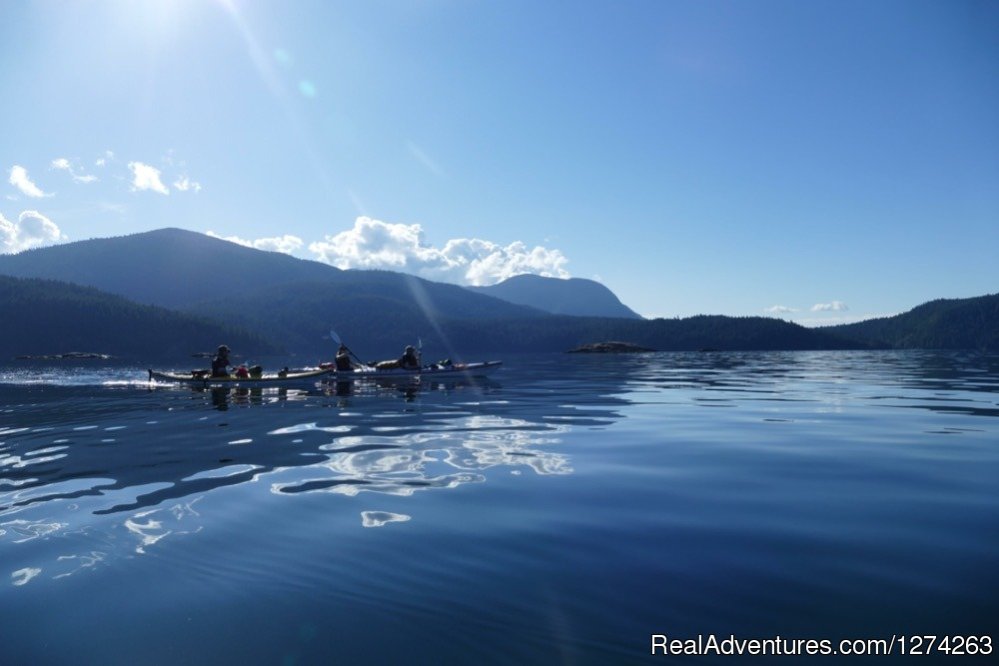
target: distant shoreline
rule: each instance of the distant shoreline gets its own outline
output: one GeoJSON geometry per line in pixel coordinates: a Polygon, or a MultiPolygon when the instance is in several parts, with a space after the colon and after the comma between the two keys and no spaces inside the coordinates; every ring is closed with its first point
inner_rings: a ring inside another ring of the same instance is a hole
{"type": "Polygon", "coordinates": [[[109,354],[90,352],[67,352],[67,353],[32,355],[20,355],[15,357],[16,360],[67,360],[90,359],[109,360],[115,357],[109,354]]]}

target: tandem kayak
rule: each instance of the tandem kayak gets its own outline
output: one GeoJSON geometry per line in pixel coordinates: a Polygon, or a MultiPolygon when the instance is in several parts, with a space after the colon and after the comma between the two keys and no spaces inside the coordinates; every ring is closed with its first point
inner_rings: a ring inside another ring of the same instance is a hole
{"type": "Polygon", "coordinates": [[[415,369],[392,368],[380,369],[373,366],[363,366],[347,371],[337,371],[332,363],[325,363],[320,366],[322,372],[330,373],[326,379],[330,381],[351,381],[377,379],[419,378],[418,379],[458,378],[474,376],[484,376],[501,365],[503,361],[485,361],[470,363],[459,363],[443,365],[436,364],[415,369]]]}
{"type": "Polygon", "coordinates": [[[226,385],[231,386],[254,386],[290,384],[306,381],[320,381],[333,375],[329,369],[324,369],[290,372],[281,372],[274,374],[264,374],[258,377],[238,377],[233,375],[221,377],[215,377],[199,372],[176,373],[156,371],[149,369],[149,382],[156,381],[179,383],[200,386],[226,385]]]}

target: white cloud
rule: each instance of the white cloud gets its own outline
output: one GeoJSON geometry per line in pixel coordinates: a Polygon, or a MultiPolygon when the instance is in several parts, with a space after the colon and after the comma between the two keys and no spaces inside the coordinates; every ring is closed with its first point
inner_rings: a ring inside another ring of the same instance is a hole
{"type": "Polygon", "coordinates": [[[847,305],[840,301],[833,301],[829,303],[821,303],[813,305],[811,309],[812,312],[836,312],[845,311],[849,309],[847,305]]]}
{"type": "Polygon", "coordinates": [[[200,192],[202,188],[201,184],[195,181],[191,181],[187,175],[181,175],[173,184],[174,188],[180,191],[186,192],[187,191],[200,192]]]}
{"type": "Polygon", "coordinates": [[[27,171],[23,166],[15,165],[10,170],[9,182],[16,187],[25,195],[29,197],[39,198],[49,196],[44,192],[28,177],[27,171]]]}
{"type": "Polygon", "coordinates": [[[115,156],[112,150],[106,150],[103,156],[99,158],[95,161],[95,166],[100,167],[106,166],[109,162],[114,161],[115,156]]]}
{"type": "Polygon", "coordinates": [[[66,240],[58,226],[38,211],[28,210],[21,213],[16,223],[10,222],[0,214],[0,253],[13,253],[39,246],[66,240]]]}
{"type": "Polygon", "coordinates": [[[128,162],[128,167],[132,172],[133,176],[132,187],[133,191],[137,191],[150,190],[164,195],[168,195],[169,191],[166,186],[162,183],[160,170],[140,162],[128,162]]]}
{"type": "Polygon", "coordinates": [[[98,180],[97,176],[85,174],[76,170],[67,158],[58,158],[52,161],[51,166],[53,169],[64,170],[70,174],[74,182],[83,183],[91,183],[98,180]]]}
{"type": "Polygon", "coordinates": [[[797,312],[797,309],[790,307],[782,305],[775,305],[764,309],[764,312],[775,315],[787,314],[797,312]]]}
{"type": "Polygon", "coordinates": [[[224,237],[210,230],[205,235],[224,240],[248,247],[267,251],[282,252],[280,253],[291,254],[301,248],[304,243],[302,239],[298,237],[290,235],[252,240],[248,240],[235,236],[224,237]]]}
{"type": "Polygon", "coordinates": [[[490,285],[516,275],[528,273],[552,277],[568,278],[569,274],[564,267],[569,261],[559,250],[540,247],[529,248],[519,240],[504,247],[487,240],[475,239],[451,239],[441,248],[426,244],[421,226],[386,223],[366,217],[358,217],[352,229],[310,244],[308,249],[324,262],[344,269],[351,268],[385,269],[411,273],[430,279],[466,285],[490,285]]]}

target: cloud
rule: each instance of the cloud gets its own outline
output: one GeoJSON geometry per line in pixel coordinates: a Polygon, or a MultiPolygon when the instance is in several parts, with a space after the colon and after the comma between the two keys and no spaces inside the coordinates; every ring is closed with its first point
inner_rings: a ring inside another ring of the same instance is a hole
{"type": "Polygon", "coordinates": [[[195,181],[191,181],[187,175],[181,175],[173,184],[174,188],[180,191],[186,192],[187,191],[192,191],[196,193],[201,191],[202,187],[200,183],[195,181]]]}
{"type": "Polygon", "coordinates": [[[109,162],[114,161],[115,156],[112,150],[106,150],[103,157],[98,158],[95,162],[95,166],[100,167],[106,166],[109,162]]]}
{"type": "Polygon", "coordinates": [[[357,217],[353,228],[310,244],[308,249],[322,261],[340,268],[386,269],[414,274],[434,280],[474,286],[490,285],[519,274],[534,274],[551,277],[568,278],[569,274],[565,267],[569,260],[558,250],[539,247],[529,248],[520,241],[504,246],[482,239],[451,239],[441,248],[426,244],[422,226],[386,223],[366,217],[357,217]]]}
{"type": "Polygon", "coordinates": [[[10,170],[9,182],[16,187],[25,195],[29,197],[38,198],[49,196],[44,192],[28,177],[27,171],[23,166],[15,165],[10,170]]]}
{"type": "Polygon", "coordinates": [[[0,253],[13,253],[39,246],[66,240],[58,226],[39,212],[32,210],[28,210],[21,213],[16,223],[10,222],[0,214],[0,253]]]}
{"type": "Polygon", "coordinates": [[[844,303],[840,301],[833,301],[829,303],[821,303],[813,305],[811,309],[812,312],[837,312],[849,310],[848,306],[844,303]]]}
{"type": "Polygon", "coordinates": [[[150,190],[164,195],[168,195],[169,191],[166,186],[162,183],[160,170],[140,162],[128,162],[128,167],[132,172],[133,176],[132,187],[133,191],[139,191],[150,190]]]}
{"type": "Polygon", "coordinates": [[[765,312],[770,314],[777,315],[793,313],[799,311],[796,309],[791,307],[780,305],[775,305],[764,309],[765,312]]]}
{"type": "Polygon", "coordinates": [[[91,183],[98,180],[97,176],[84,174],[82,172],[78,173],[67,158],[57,158],[51,162],[51,168],[66,171],[70,174],[74,182],[83,183],[91,183]]]}
{"type": "Polygon", "coordinates": [[[224,237],[210,230],[205,233],[206,235],[256,249],[292,254],[297,250],[301,248],[304,243],[302,239],[295,236],[290,235],[252,240],[247,240],[234,236],[224,237]]]}

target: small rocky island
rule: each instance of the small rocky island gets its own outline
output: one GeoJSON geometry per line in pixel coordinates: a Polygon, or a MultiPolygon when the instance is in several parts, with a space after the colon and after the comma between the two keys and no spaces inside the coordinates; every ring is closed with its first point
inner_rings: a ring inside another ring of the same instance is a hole
{"type": "Polygon", "coordinates": [[[568,353],[644,353],[655,352],[656,350],[626,342],[616,341],[607,341],[605,342],[593,343],[585,345],[569,350],[568,353]]]}

